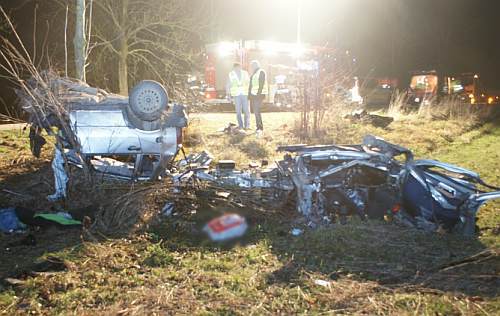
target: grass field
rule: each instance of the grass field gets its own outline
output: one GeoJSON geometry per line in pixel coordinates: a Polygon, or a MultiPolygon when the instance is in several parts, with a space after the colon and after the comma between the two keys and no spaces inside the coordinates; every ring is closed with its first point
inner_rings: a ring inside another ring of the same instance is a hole
{"type": "MultiPolygon", "coordinates": [[[[353,218],[347,225],[333,225],[294,236],[290,234],[295,214],[293,209],[278,212],[272,209],[262,211],[242,210],[250,223],[249,232],[238,245],[216,245],[201,237],[200,228],[206,219],[228,210],[226,205],[203,205],[194,214],[191,209],[179,210],[179,215],[161,221],[157,220],[130,235],[126,230],[119,236],[106,236],[74,230],[51,229],[34,233],[38,244],[30,246],[20,244],[21,236],[1,236],[0,278],[17,278],[16,286],[0,280],[0,314],[80,314],[140,315],[145,314],[298,314],[481,315],[494,315],[500,312],[499,288],[500,206],[499,202],[484,206],[479,214],[480,235],[475,240],[449,234],[430,234],[379,221],[360,222],[353,218]],[[496,250],[497,254],[486,260],[441,270],[444,265],[463,259],[486,249],[496,250]],[[42,266],[45,272],[31,273],[42,266]]],[[[429,157],[458,164],[479,172],[487,182],[500,186],[500,126],[492,123],[481,125],[461,120],[428,120],[416,115],[401,115],[387,130],[330,118],[325,119],[325,130],[311,143],[358,143],[367,132],[411,148],[420,157],[429,157]]],[[[189,152],[207,149],[219,159],[235,159],[242,168],[248,161],[271,160],[281,157],[273,151],[277,145],[302,142],[294,134],[297,113],[264,113],[265,134],[261,137],[254,135],[229,135],[216,131],[231,121],[235,122],[234,114],[193,114],[186,144],[189,152]]],[[[0,193],[0,207],[19,205],[45,209],[52,207],[44,199],[52,190],[49,147],[38,160],[29,155],[27,136],[19,131],[0,131],[0,187],[20,194],[0,193]]],[[[103,186],[99,195],[89,194],[87,188],[72,189],[71,195],[77,199],[60,206],[75,212],[82,207],[96,211],[111,199],[131,190],[129,184],[103,186]]],[[[145,197],[141,206],[156,214],[165,201],[160,192],[153,192],[145,197]]]]}

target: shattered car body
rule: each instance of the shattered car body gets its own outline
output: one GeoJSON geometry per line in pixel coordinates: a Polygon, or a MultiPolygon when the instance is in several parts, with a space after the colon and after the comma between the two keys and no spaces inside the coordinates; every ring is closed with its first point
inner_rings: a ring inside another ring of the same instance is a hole
{"type": "Polygon", "coordinates": [[[475,217],[480,207],[489,200],[500,198],[500,191],[489,192],[477,189],[481,186],[488,189],[499,190],[483,182],[477,173],[463,168],[433,160],[418,160],[408,166],[402,188],[402,204],[404,209],[413,217],[418,219],[417,225],[424,222],[442,225],[446,229],[458,229],[467,235],[472,235],[475,230],[475,217]]]}
{"type": "MultiPolygon", "coordinates": [[[[476,173],[463,168],[433,160],[414,160],[412,152],[403,147],[390,143],[368,134],[360,145],[343,145],[311,146],[301,145],[281,146],[277,150],[286,152],[284,159],[277,162],[274,168],[248,170],[242,171],[234,169],[234,162],[226,161],[220,162],[215,170],[208,168],[212,158],[208,155],[202,164],[194,163],[194,167],[178,176],[178,183],[193,176],[200,180],[214,182],[220,187],[237,187],[243,190],[254,188],[273,190],[275,199],[285,199],[292,196],[298,212],[308,219],[311,226],[334,221],[345,223],[349,215],[357,215],[362,219],[391,217],[402,224],[435,232],[440,227],[450,231],[455,230],[465,235],[473,235],[475,231],[475,217],[480,207],[487,201],[500,198],[500,190],[484,183],[476,173]]],[[[189,157],[182,164],[187,165],[196,160],[189,157]]]]}
{"type": "Polygon", "coordinates": [[[333,215],[343,222],[348,214],[358,214],[363,220],[369,215],[374,217],[379,209],[390,208],[395,201],[392,197],[396,196],[401,167],[401,163],[393,157],[406,154],[407,159],[412,159],[411,152],[401,147],[393,145],[371,136],[367,136],[362,145],[336,146],[287,146],[279,148],[279,150],[298,153],[294,158],[286,154],[282,167],[293,180],[297,193],[297,208],[300,213],[308,217],[321,218],[328,214],[333,215]],[[386,205],[378,205],[381,201],[386,205]],[[379,149],[384,151],[375,151],[379,149]]]}
{"type": "Polygon", "coordinates": [[[406,223],[416,227],[436,229],[440,226],[448,230],[456,229],[466,235],[473,235],[475,230],[475,218],[480,207],[489,200],[500,198],[500,190],[484,183],[476,173],[463,168],[433,160],[414,160],[411,151],[400,146],[388,143],[381,139],[368,135],[360,146],[339,146],[322,150],[316,147],[302,149],[292,165],[290,176],[294,181],[297,192],[297,210],[307,216],[314,215],[321,218],[325,213],[336,214],[342,222],[346,214],[358,214],[362,219],[366,217],[381,218],[385,215],[392,213],[399,219],[404,217],[406,223]],[[403,162],[395,158],[402,155],[406,158],[403,162]],[[489,192],[479,189],[479,187],[497,191],[489,192]],[[421,225],[423,221],[434,225],[421,225]]]}

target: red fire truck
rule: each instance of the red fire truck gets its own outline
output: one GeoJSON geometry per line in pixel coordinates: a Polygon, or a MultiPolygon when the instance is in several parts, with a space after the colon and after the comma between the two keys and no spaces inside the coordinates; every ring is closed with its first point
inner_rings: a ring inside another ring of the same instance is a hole
{"type": "Polygon", "coordinates": [[[325,50],[314,46],[303,44],[256,40],[247,40],[245,41],[221,42],[206,45],[205,81],[207,85],[205,95],[207,103],[227,103],[225,87],[228,75],[234,62],[240,62],[244,69],[249,69],[250,60],[258,60],[268,76],[269,93],[266,102],[286,106],[297,96],[297,80],[298,72],[304,67],[310,67],[325,50]]]}

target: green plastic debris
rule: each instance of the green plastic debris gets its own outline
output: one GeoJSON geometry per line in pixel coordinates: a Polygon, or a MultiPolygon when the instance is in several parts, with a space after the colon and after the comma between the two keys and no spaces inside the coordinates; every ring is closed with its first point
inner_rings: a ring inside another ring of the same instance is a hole
{"type": "Polygon", "coordinates": [[[43,218],[43,219],[55,222],[61,225],[69,226],[70,225],[81,225],[81,221],[75,220],[71,218],[66,214],[56,213],[39,213],[34,216],[36,219],[36,217],[43,218]]]}

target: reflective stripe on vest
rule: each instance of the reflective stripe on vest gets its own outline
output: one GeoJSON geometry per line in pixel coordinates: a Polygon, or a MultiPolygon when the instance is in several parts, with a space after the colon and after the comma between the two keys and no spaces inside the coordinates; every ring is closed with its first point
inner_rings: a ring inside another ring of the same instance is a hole
{"type": "MultiPolygon", "coordinates": [[[[262,68],[258,69],[252,77],[251,82],[252,80],[252,87],[251,94],[253,95],[257,95],[259,88],[259,82],[260,74],[262,71],[265,75],[265,72],[262,68]]],[[[268,94],[268,89],[267,78],[267,74],[265,77],[264,86],[263,86],[261,94],[266,95],[268,94]]]]}
{"type": "Polygon", "coordinates": [[[241,72],[241,79],[239,79],[235,71],[231,71],[229,74],[230,86],[230,92],[231,96],[246,95],[248,94],[249,82],[249,77],[247,72],[243,70],[241,72]]]}

